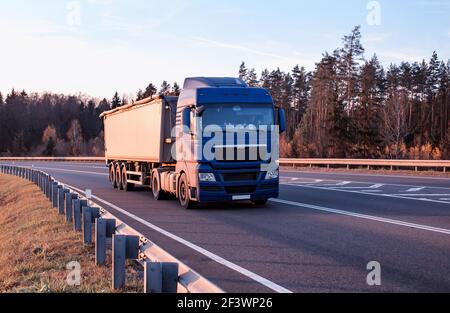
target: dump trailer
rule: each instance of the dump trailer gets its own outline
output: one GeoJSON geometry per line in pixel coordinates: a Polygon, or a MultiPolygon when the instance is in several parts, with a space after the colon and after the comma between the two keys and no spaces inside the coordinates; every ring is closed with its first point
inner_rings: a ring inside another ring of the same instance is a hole
{"type": "Polygon", "coordinates": [[[106,164],[109,170],[109,180],[113,187],[119,190],[132,191],[135,186],[143,186],[151,190],[155,199],[177,198],[183,208],[190,209],[203,203],[237,201],[249,200],[258,205],[264,205],[269,198],[277,198],[279,191],[278,148],[278,134],[285,130],[284,109],[275,107],[270,93],[262,88],[248,87],[242,80],[235,78],[215,78],[197,77],[186,79],[179,97],[159,95],[151,97],[105,112],[100,116],[104,123],[106,164]]]}

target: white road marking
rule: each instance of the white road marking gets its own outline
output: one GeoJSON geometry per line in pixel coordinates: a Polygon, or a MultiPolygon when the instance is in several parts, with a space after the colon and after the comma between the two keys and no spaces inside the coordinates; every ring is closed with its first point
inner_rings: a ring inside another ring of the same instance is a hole
{"type": "MultiPolygon", "coordinates": [[[[94,195],[91,197],[123,214],[160,233],[186,246],[211,259],[218,263],[235,271],[265,286],[270,289],[279,293],[291,293],[293,292],[263,277],[225,259],[213,253],[190,242],[159,227],[127,211],[113,204],[94,195]]],[[[84,195],[84,191],[73,186],[67,185],[70,188],[84,195]]]]}
{"type": "Polygon", "coordinates": [[[285,204],[305,208],[331,213],[349,216],[363,219],[375,221],[407,227],[440,233],[450,235],[450,229],[446,229],[425,225],[412,223],[380,217],[347,211],[335,209],[319,206],[307,204],[291,201],[279,199],[270,199],[271,202],[285,204]]]}
{"type": "Polygon", "coordinates": [[[300,171],[294,170],[282,169],[282,172],[289,173],[315,174],[324,175],[342,175],[366,177],[382,177],[387,178],[391,177],[396,178],[419,179],[441,180],[447,181],[448,183],[449,178],[443,177],[420,176],[406,175],[392,175],[384,174],[386,175],[380,174],[359,174],[355,173],[339,172],[325,172],[315,171],[317,172],[311,171],[300,171]]]}
{"type": "Polygon", "coordinates": [[[394,194],[392,195],[401,196],[413,196],[418,197],[418,196],[422,197],[427,196],[439,197],[450,196],[450,194],[430,194],[432,193],[428,194],[413,194],[407,193],[409,194],[394,194]]]}
{"type": "Polygon", "coordinates": [[[53,168],[36,166],[35,168],[43,170],[49,170],[66,172],[70,172],[88,174],[94,175],[109,176],[109,174],[107,173],[92,172],[75,170],[65,169],[57,168],[53,168]]]}
{"type": "MultiPolygon", "coordinates": [[[[450,202],[421,198],[416,198],[389,194],[379,193],[372,193],[360,191],[344,189],[344,187],[340,188],[326,188],[318,186],[306,185],[302,185],[286,184],[280,183],[280,185],[292,186],[294,187],[305,188],[316,189],[332,191],[341,192],[345,192],[359,194],[375,196],[379,196],[392,198],[403,199],[421,201],[437,203],[446,204],[450,204],[450,202]]],[[[357,188],[360,189],[362,188],[357,188]]]]}
{"type": "Polygon", "coordinates": [[[337,183],[336,186],[343,186],[353,183],[350,181],[342,181],[344,182],[337,183]]]}
{"type": "Polygon", "coordinates": [[[377,189],[384,186],[384,184],[377,184],[370,186],[369,189],[377,189]]]}
{"type": "Polygon", "coordinates": [[[422,190],[426,188],[424,187],[420,187],[416,188],[411,188],[405,191],[408,192],[417,192],[422,190]]]}

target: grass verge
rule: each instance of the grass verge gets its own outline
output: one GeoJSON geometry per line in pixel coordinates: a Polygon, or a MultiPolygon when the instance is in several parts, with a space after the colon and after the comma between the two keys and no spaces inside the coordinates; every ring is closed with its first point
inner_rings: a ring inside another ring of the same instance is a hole
{"type": "MultiPolygon", "coordinates": [[[[95,266],[95,258],[94,247],[83,245],[81,234],[73,231],[72,225],[65,223],[63,218],[52,208],[50,203],[36,186],[25,180],[11,176],[0,174],[0,292],[53,292],[96,293],[111,292],[111,256],[109,250],[107,260],[108,266],[99,267],[95,266]],[[66,266],[71,262],[78,262],[80,266],[80,285],[71,286],[67,281],[72,272],[66,266]]],[[[124,292],[142,292],[141,270],[130,261],[127,271],[127,287],[124,292]]]]}

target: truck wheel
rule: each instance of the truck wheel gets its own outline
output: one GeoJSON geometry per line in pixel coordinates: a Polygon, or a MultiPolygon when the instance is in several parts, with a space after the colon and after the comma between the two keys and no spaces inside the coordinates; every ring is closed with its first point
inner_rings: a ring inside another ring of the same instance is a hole
{"type": "Polygon", "coordinates": [[[189,188],[187,178],[185,174],[182,174],[179,181],[178,187],[178,191],[179,201],[182,208],[187,209],[193,209],[197,207],[196,203],[190,200],[189,193],[189,188]]]}
{"type": "Polygon", "coordinates": [[[159,200],[165,200],[166,198],[166,194],[161,188],[159,173],[156,171],[154,171],[152,177],[152,191],[154,199],[158,201],[159,200]]]}
{"type": "Polygon", "coordinates": [[[114,189],[115,188],[116,190],[117,186],[116,175],[115,170],[115,166],[113,163],[110,167],[109,174],[109,179],[114,189]]]}
{"type": "Polygon", "coordinates": [[[252,203],[259,206],[263,206],[267,204],[268,200],[269,199],[265,199],[263,200],[256,200],[252,201],[252,203]]]}
{"type": "Polygon", "coordinates": [[[117,165],[116,167],[115,174],[116,172],[115,178],[116,176],[116,181],[117,187],[119,190],[123,190],[121,175],[120,165],[117,165]]]}
{"type": "Polygon", "coordinates": [[[130,183],[128,183],[127,172],[125,165],[123,166],[122,167],[121,175],[122,177],[121,182],[122,188],[120,188],[126,192],[131,191],[134,189],[134,184],[130,183]]]}

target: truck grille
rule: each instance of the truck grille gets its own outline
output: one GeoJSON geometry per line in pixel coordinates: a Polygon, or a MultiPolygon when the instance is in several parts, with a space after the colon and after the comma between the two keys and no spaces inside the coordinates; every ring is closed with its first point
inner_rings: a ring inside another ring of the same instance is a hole
{"type": "Polygon", "coordinates": [[[232,162],[240,162],[259,161],[263,161],[266,155],[261,155],[264,151],[257,147],[215,147],[215,158],[217,161],[232,162]]]}
{"type": "Polygon", "coordinates": [[[257,179],[257,173],[224,173],[222,174],[224,181],[228,182],[231,181],[253,181],[257,179]]]}

